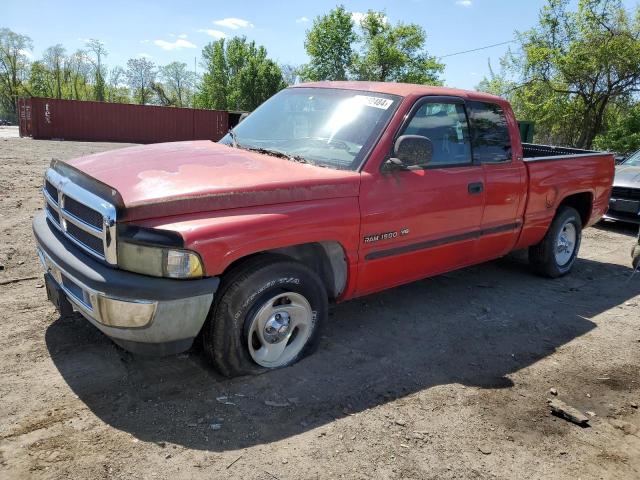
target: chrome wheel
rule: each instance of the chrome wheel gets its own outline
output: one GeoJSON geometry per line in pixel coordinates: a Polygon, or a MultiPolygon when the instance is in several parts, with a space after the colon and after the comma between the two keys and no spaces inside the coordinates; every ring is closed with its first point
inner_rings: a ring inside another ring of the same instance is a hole
{"type": "Polygon", "coordinates": [[[575,225],[568,219],[561,228],[557,238],[555,249],[555,258],[558,265],[563,266],[570,262],[573,256],[577,242],[577,231],[575,225]]]}
{"type": "Polygon", "coordinates": [[[248,333],[248,349],[253,360],[258,364],[264,367],[273,368],[284,366],[294,360],[304,347],[308,340],[312,330],[313,318],[313,313],[309,303],[304,296],[293,292],[286,292],[277,295],[268,300],[260,307],[251,320],[248,333]]]}

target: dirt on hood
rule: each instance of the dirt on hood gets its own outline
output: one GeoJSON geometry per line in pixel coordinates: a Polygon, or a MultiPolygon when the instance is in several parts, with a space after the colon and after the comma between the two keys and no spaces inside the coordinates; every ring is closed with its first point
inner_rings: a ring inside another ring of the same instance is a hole
{"type": "Polygon", "coordinates": [[[290,202],[357,196],[360,175],[356,172],[324,168],[207,141],[190,141],[139,146],[90,155],[59,163],[57,168],[65,169],[65,165],[115,190],[123,213],[120,219],[135,220],[164,216],[290,202]]]}

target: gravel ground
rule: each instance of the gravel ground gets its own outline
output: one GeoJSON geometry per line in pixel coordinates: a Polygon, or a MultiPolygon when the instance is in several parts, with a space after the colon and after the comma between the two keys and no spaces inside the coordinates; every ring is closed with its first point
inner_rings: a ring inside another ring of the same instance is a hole
{"type": "Polygon", "coordinates": [[[159,359],[136,357],[118,348],[80,316],[60,319],[46,298],[30,228],[30,217],[43,205],[39,191],[43,171],[52,157],[63,159],[124,146],[116,144],[0,139],[0,431],[0,478],[207,478],[303,479],[330,478],[503,479],[525,478],[640,479],[640,273],[631,279],[630,254],[635,229],[605,224],[586,231],[579,259],[572,274],[556,281],[532,276],[521,254],[496,261],[418,282],[333,307],[328,330],[317,353],[293,367],[256,377],[225,380],[207,365],[200,351],[159,359]],[[547,402],[551,388],[557,389],[557,398],[591,415],[589,427],[583,428],[550,414],[547,402]]]}

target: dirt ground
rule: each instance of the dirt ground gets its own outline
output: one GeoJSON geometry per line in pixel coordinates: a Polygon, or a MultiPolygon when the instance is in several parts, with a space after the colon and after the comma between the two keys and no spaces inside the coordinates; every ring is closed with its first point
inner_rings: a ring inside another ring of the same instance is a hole
{"type": "Polygon", "coordinates": [[[208,366],[198,351],[161,359],[137,357],[122,351],[81,317],[60,319],[46,299],[29,221],[43,203],[39,191],[43,171],[51,158],[66,158],[125,146],[111,144],[0,139],[0,372],[0,479],[135,478],[367,479],[406,478],[415,479],[640,478],[640,273],[631,278],[630,251],[636,230],[609,224],[586,230],[579,259],[571,276],[552,281],[531,275],[522,254],[458,271],[336,306],[331,311],[329,327],[317,353],[292,367],[253,378],[224,379],[208,366]],[[560,399],[593,416],[585,429],[550,414],[546,402],[553,387],[560,399]]]}

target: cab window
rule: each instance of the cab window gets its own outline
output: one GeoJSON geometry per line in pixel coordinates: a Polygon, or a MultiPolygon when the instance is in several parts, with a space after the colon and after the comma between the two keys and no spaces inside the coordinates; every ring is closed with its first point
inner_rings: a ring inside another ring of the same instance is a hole
{"type": "Polygon", "coordinates": [[[471,163],[471,147],[468,124],[463,103],[435,103],[427,102],[418,108],[401,135],[418,135],[426,137],[432,142],[433,154],[429,167],[453,166],[467,165],[471,163]]]}
{"type": "Polygon", "coordinates": [[[496,163],[511,161],[511,145],[507,121],[503,111],[501,107],[492,103],[472,101],[467,103],[468,112],[470,117],[473,154],[474,161],[477,163],[496,163]]]}

